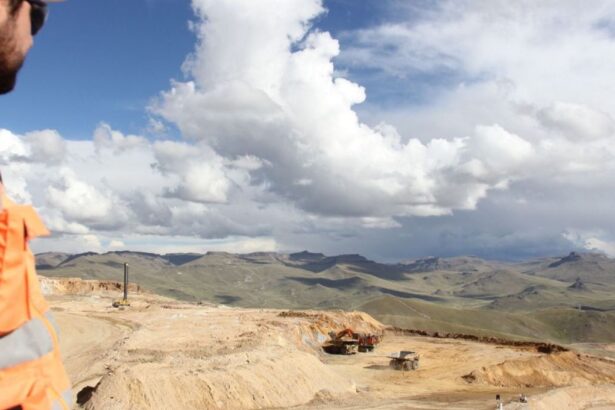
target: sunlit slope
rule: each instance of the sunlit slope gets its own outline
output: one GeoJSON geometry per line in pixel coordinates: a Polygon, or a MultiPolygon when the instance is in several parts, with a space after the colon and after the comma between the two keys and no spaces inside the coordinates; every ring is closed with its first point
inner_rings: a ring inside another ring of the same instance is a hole
{"type": "Polygon", "coordinates": [[[525,339],[547,339],[563,343],[584,342],[615,342],[615,311],[602,312],[590,310],[581,310],[564,307],[555,307],[538,309],[531,311],[501,311],[490,309],[453,308],[419,300],[406,300],[390,297],[382,297],[370,301],[356,308],[368,312],[383,323],[403,328],[424,330],[447,333],[457,333],[525,339]]]}
{"type": "Polygon", "coordinates": [[[592,283],[606,285],[611,285],[615,283],[615,260],[609,258],[600,254],[582,254],[573,252],[566,256],[557,258],[549,258],[541,260],[533,261],[518,265],[518,269],[523,272],[529,274],[557,280],[564,282],[574,282],[577,278],[586,283],[592,283]]]}

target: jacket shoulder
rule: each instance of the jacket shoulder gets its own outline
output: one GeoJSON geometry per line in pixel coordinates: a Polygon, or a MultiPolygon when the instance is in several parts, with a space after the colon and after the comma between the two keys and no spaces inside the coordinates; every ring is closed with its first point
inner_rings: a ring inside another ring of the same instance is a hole
{"type": "Polygon", "coordinates": [[[33,207],[28,205],[18,205],[11,203],[6,209],[9,213],[11,219],[14,218],[22,219],[26,229],[27,239],[32,239],[43,236],[48,236],[50,233],[43,222],[39,215],[33,207]]]}

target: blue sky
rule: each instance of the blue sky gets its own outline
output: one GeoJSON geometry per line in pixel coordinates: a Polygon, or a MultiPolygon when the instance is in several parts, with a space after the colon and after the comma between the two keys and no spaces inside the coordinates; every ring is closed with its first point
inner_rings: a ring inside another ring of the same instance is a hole
{"type": "Polygon", "coordinates": [[[194,37],[188,28],[188,22],[193,16],[189,2],[160,0],[100,0],[74,1],[52,5],[49,19],[44,29],[36,39],[36,43],[19,78],[19,86],[15,93],[0,101],[3,125],[18,132],[44,128],[58,129],[66,138],[84,139],[89,137],[98,123],[103,120],[129,132],[140,132],[147,122],[144,110],[149,100],[168,86],[171,78],[182,78],[181,65],[186,56],[194,47],[194,37]]]}
{"type": "MultiPolygon", "coordinates": [[[[73,0],[50,6],[50,17],[44,29],[39,35],[19,78],[19,86],[14,93],[0,100],[2,126],[21,133],[37,129],[51,128],[60,131],[63,136],[70,139],[88,139],[99,122],[103,121],[128,133],[143,133],[148,123],[146,108],[150,100],[168,87],[171,79],[185,79],[181,67],[186,56],[194,50],[195,34],[189,30],[189,22],[196,20],[188,0],[73,0]]],[[[325,3],[328,13],[318,18],[315,24],[318,29],[331,32],[335,37],[346,31],[377,24],[389,14],[388,2],[373,0],[362,1],[330,0],[325,3]]],[[[358,71],[353,77],[369,83],[369,78],[358,71]]],[[[378,97],[387,98],[384,94],[374,92],[374,102],[378,97]]],[[[399,93],[399,88],[394,88],[389,94],[399,93]]]]}
{"type": "Polygon", "coordinates": [[[71,0],[54,6],[21,73],[16,91],[0,99],[0,164],[14,198],[35,204],[57,236],[37,250],[71,251],[130,249],[147,251],[262,250],[295,251],[305,249],[333,254],[359,252],[377,259],[396,260],[419,256],[472,254],[499,259],[518,259],[585,249],[615,255],[615,110],[612,105],[615,40],[609,26],[615,7],[609,0],[598,0],[600,7],[587,8],[576,2],[555,5],[532,2],[427,0],[260,0],[71,0]],[[197,51],[187,72],[182,67],[188,56],[197,51]],[[152,118],[165,127],[152,131],[152,118]],[[196,33],[202,33],[206,41],[199,45],[196,33]],[[299,43],[288,41],[299,34],[299,43]]]}

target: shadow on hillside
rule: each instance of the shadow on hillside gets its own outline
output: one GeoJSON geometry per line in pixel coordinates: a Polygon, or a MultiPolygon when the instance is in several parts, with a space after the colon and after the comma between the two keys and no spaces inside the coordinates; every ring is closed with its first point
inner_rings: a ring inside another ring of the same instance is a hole
{"type": "Polygon", "coordinates": [[[356,277],[334,280],[336,279],[316,278],[290,277],[287,279],[301,283],[305,285],[312,286],[320,285],[328,288],[339,289],[343,289],[351,287],[355,287],[363,281],[360,278],[356,277]]]}
{"type": "Polygon", "coordinates": [[[410,272],[407,266],[399,264],[393,265],[381,264],[364,258],[357,255],[349,255],[351,256],[331,257],[327,257],[317,261],[302,261],[298,260],[294,263],[282,262],[285,266],[305,270],[314,273],[321,273],[338,265],[342,264],[346,265],[348,269],[355,272],[362,273],[384,279],[398,281],[407,279],[405,275],[410,272]]]}
{"type": "Polygon", "coordinates": [[[230,305],[240,301],[243,298],[237,296],[220,294],[215,294],[215,298],[219,300],[221,304],[230,305]]]}
{"type": "Polygon", "coordinates": [[[400,291],[390,289],[381,287],[370,287],[368,289],[380,292],[389,295],[401,298],[408,299],[418,299],[433,302],[441,302],[446,300],[445,298],[415,293],[400,291]]]}

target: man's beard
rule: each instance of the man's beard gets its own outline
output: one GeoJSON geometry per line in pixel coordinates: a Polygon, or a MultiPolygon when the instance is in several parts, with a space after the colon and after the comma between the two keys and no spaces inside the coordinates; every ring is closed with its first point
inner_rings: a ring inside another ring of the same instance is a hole
{"type": "Polygon", "coordinates": [[[3,66],[0,66],[0,94],[4,94],[8,93],[14,89],[16,82],[18,68],[17,70],[5,70],[3,66]]]}
{"type": "Polygon", "coordinates": [[[18,72],[23,64],[24,58],[23,56],[17,56],[16,46],[14,37],[15,27],[15,22],[10,17],[4,25],[0,27],[0,94],[4,94],[12,91],[15,86],[18,72]]]}

